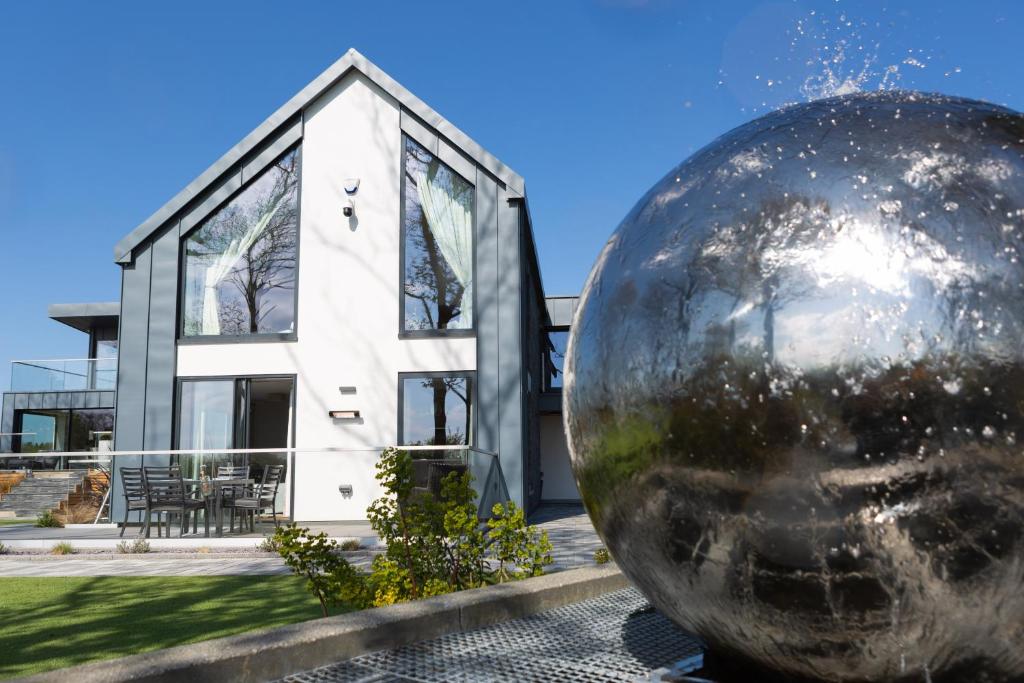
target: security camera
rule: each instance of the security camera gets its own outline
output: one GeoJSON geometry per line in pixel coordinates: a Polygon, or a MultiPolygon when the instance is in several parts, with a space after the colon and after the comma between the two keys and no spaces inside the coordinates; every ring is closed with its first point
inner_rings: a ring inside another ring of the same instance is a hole
{"type": "Polygon", "coordinates": [[[351,199],[346,197],[343,203],[342,212],[345,217],[352,217],[355,211],[353,203],[351,199]]]}

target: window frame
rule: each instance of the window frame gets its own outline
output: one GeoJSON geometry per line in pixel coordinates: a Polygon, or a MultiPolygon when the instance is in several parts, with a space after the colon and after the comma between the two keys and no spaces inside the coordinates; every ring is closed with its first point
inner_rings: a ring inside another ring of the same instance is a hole
{"type": "Polygon", "coordinates": [[[179,237],[178,282],[176,341],[177,345],[210,344],[265,343],[298,342],[299,306],[299,284],[301,241],[301,217],[303,169],[303,142],[301,138],[277,156],[222,202],[215,207],[201,220],[186,233],[179,237]],[[202,229],[210,217],[224,208],[261,177],[271,167],[294,150],[298,167],[298,178],[296,188],[296,225],[293,300],[294,322],[292,332],[260,333],[241,335],[185,335],[184,302],[185,304],[187,250],[184,245],[191,235],[202,229]]]}
{"type": "Polygon", "coordinates": [[[466,445],[468,449],[476,448],[478,429],[478,391],[477,372],[473,370],[456,370],[458,371],[398,372],[398,391],[396,447],[401,450],[404,446],[404,424],[405,410],[404,405],[405,393],[404,386],[406,380],[446,378],[469,378],[472,383],[470,394],[470,419],[472,434],[466,445]]]}
{"type": "Polygon", "coordinates": [[[478,288],[477,284],[478,260],[477,184],[464,176],[442,160],[438,154],[430,150],[428,145],[423,143],[407,132],[402,130],[400,152],[399,233],[399,300],[398,339],[436,338],[441,337],[474,337],[477,333],[478,309],[478,288]],[[406,295],[405,291],[406,277],[406,228],[407,150],[409,140],[425,150],[454,175],[466,182],[473,189],[472,196],[473,241],[472,252],[473,283],[472,296],[473,319],[469,328],[454,328],[406,329],[406,295]]]}
{"type": "MultiPolygon", "coordinates": [[[[550,349],[546,346],[542,351],[542,366],[543,380],[542,393],[557,394],[562,392],[564,386],[551,386],[552,377],[547,371],[547,360],[550,349]]],[[[556,332],[564,332],[568,334],[571,330],[571,326],[565,325],[554,325],[544,327],[544,337],[550,345],[550,334],[556,332]]],[[[562,376],[564,377],[564,356],[563,358],[562,376]]]]}

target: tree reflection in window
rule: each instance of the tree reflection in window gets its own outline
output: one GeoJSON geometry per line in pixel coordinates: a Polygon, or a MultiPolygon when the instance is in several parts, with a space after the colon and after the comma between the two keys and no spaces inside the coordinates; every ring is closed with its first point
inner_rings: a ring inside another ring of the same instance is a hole
{"type": "Polygon", "coordinates": [[[182,331],[184,336],[241,335],[295,332],[295,277],[298,201],[299,153],[297,148],[285,154],[221,208],[203,222],[185,241],[185,282],[182,331]]]}
{"type": "Polygon", "coordinates": [[[402,431],[400,435],[401,445],[469,445],[472,441],[472,378],[468,376],[402,376],[402,431]]]}
{"type": "Polygon", "coordinates": [[[455,173],[425,149],[406,137],[404,172],[404,219],[403,234],[405,255],[403,265],[404,331],[416,330],[471,329],[473,325],[473,186],[455,173]]]}

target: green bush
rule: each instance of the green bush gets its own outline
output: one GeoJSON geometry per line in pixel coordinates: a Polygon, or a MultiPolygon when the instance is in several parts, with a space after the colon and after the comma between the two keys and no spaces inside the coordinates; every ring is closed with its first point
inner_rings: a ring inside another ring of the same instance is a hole
{"type": "Polygon", "coordinates": [[[61,528],[64,526],[56,517],[50,509],[37,516],[35,526],[45,528],[61,528]]]}
{"type": "Polygon", "coordinates": [[[293,524],[277,529],[271,542],[293,572],[307,579],[307,587],[320,602],[324,616],[332,605],[358,609],[386,605],[542,574],[551,559],[551,545],[546,533],[526,525],[524,512],[513,503],[494,505],[492,519],[484,526],[477,517],[476,495],[468,473],[451,472],[442,480],[439,498],[414,490],[412,461],[408,453],[391,447],[382,452],[375,477],[385,492],[366,511],[371,525],[384,543],[386,550],[375,558],[368,574],[360,573],[339,555],[339,550],[359,548],[358,541],[340,545],[322,533],[315,535],[293,524]]]}
{"type": "Polygon", "coordinates": [[[67,555],[75,553],[73,546],[70,542],[62,541],[54,545],[51,550],[51,554],[56,555],[67,555]]]}
{"type": "Polygon", "coordinates": [[[257,550],[262,552],[279,553],[279,546],[276,537],[276,529],[274,535],[264,537],[261,542],[257,546],[257,550]]]}
{"type": "Polygon", "coordinates": [[[608,563],[610,560],[610,555],[607,549],[602,547],[598,549],[594,552],[593,557],[595,563],[600,565],[608,563]]]}
{"type": "Polygon", "coordinates": [[[552,562],[551,552],[552,547],[546,533],[526,524],[524,511],[516,506],[514,502],[510,501],[504,504],[496,504],[492,510],[492,518],[488,520],[488,540],[498,564],[494,574],[495,578],[499,582],[542,575],[545,567],[552,562]]]}
{"type": "Polygon", "coordinates": [[[145,539],[139,538],[132,540],[126,540],[119,542],[116,548],[118,553],[125,554],[134,554],[149,553],[151,550],[150,544],[145,539]]]}
{"type": "Polygon", "coordinates": [[[0,555],[3,555],[8,553],[10,549],[4,544],[0,542],[0,555]]]}
{"type": "Polygon", "coordinates": [[[300,528],[294,523],[275,529],[273,540],[278,552],[292,572],[307,579],[307,589],[318,599],[324,617],[329,616],[328,607],[363,602],[362,589],[363,580],[345,559],[338,555],[338,543],[323,533],[312,535],[308,528],[300,528]]]}
{"type": "Polygon", "coordinates": [[[348,539],[340,543],[340,546],[339,546],[342,551],[355,551],[360,550],[362,546],[359,540],[355,539],[348,539]]]}

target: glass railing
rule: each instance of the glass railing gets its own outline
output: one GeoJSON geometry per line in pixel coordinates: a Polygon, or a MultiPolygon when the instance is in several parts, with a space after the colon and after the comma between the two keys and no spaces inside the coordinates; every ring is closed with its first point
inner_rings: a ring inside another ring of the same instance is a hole
{"type": "MultiPolygon", "coordinates": [[[[261,510],[268,520],[275,511],[277,519],[316,520],[365,520],[367,506],[384,493],[374,477],[382,448],[348,449],[341,448],[289,449],[216,449],[194,450],[15,453],[0,453],[0,470],[32,470],[37,477],[53,476],[54,462],[62,471],[77,470],[84,494],[68,511],[68,523],[123,522],[126,490],[121,481],[122,468],[159,467],[177,465],[190,494],[207,496],[211,513],[222,503],[222,498],[241,490],[252,496],[261,485],[268,470],[277,477],[272,489],[257,497],[272,499],[272,509],[261,510]]],[[[402,446],[413,458],[414,487],[424,493],[439,497],[441,481],[449,472],[469,472],[477,500],[479,518],[489,518],[494,504],[509,501],[509,493],[497,454],[465,446],[402,446]]],[[[129,521],[138,524],[139,512],[133,508],[129,521]]]]}
{"type": "Polygon", "coordinates": [[[100,390],[113,391],[116,387],[118,362],[116,358],[98,358],[94,359],[26,360],[12,362],[10,392],[73,391],[100,390]]]}

